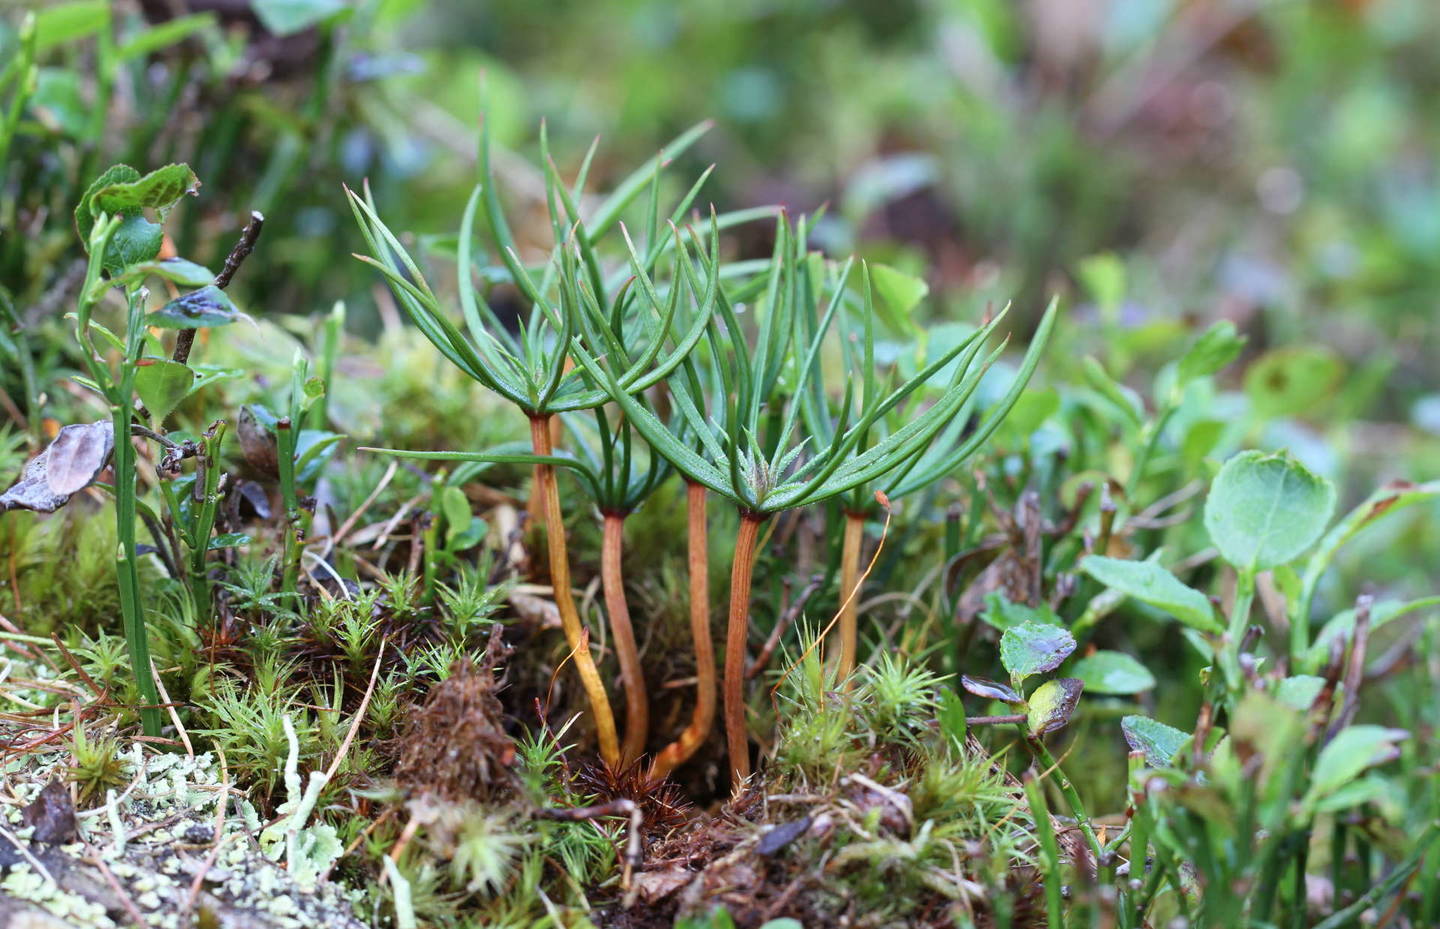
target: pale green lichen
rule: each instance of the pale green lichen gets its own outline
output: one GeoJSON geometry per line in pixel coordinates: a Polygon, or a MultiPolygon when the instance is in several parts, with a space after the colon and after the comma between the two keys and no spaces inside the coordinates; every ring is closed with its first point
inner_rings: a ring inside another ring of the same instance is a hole
{"type": "MultiPolygon", "coordinates": [[[[181,929],[194,923],[194,916],[185,910],[194,877],[213,850],[219,805],[231,799],[222,822],[221,850],[207,872],[201,902],[216,902],[247,917],[253,925],[297,929],[311,926],[358,927],[353,908],[358,894],[308,874],[303,884],[259,853],[254,842],[262,824],[254,806],[225,786],[218,762],[212,755],[156,754],[136,743],[123,754],[129,784],[121,792],[111,791],[104,805],[77,813],[80,842],[45,848],[46,861],[59,856],[66,868],[87,869],[86,859],[98,855],[134,905],[151,925],[165,929],[181,929]]],[[[103,905],[68,890],[63,872],[53,882],[22,860],[0,870],[0,893],[14,900],[27,902],[72,926],[114,927],[103,905]]],[[[65,777],[69,754],[61,752],[7,760],[2,765],[10,795],[0,798],[0,819],[20,844],[28,847],[32,828],[21,824],[21,808],[33,800],[50,780],[65,777]]]]}

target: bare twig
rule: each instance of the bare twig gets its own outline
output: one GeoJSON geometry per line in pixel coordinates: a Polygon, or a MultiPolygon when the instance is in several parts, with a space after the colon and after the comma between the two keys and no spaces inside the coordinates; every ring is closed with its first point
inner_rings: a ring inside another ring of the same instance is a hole
{"type": "MultiPolygon", "coordinates": [[[[227,287],[243,262],[253,250],[263,227],[264,217],[259,211],[252,211],[249,220],[236,244],[227,256],[223,268],[214,280],[213,285],[222,290],[227,287]]],[[[196,329],[191,328],[179,330],[172,359],[182,364],[187,363],[193,345],[196,329]]]]}

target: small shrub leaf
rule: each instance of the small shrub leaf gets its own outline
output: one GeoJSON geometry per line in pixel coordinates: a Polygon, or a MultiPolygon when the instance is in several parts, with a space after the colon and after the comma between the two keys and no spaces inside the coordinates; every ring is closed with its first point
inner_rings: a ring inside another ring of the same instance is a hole
{"type": "Polygon", "coordinates": [[[1178,380],[1181,386],[1197,378],[1211,375],[1221,370],[1238,356],[1247,339],[1237,333],[1234,323],[1228,320],[1223,320],[1213,325],[1201,335],[1179,360],[1177,367],[1178,380]]]}
{"type": "Polygon", "coordinates": [[[1135,658],[1122,652],[1102,650],[1081,658],[1073,667],[1072,673],[1084,683],[1085,689],[1091,693],[1113,695],[1132,695],[1152,689],[1157,684],[1153,674],[1135,658]]]}
{"type": "Polygon", "coordinates": [[[1081,569],[1102,584],[1171,614],[1186,625],[1204,632],[1217,634],[1224,631],[1209,600],[1200,592],[1184,584],[1162,566],[1149,561],[1130,561],[1097,555],[1089,555],[1082,561],[1081,569]]]}
{"type": "Polygon", "coordinates": [[[1369,767],[1395,759],[1399,754],[1398,743],[1410,736],[1406,730],[1374,725],[1355,725],[1342,730],[1320,752],[1315,764],[1306,798],[1307,804],[1311,804],[1331,794],[1352,782],[1369,767]]]}
{"type": "Polygon", "coordinates": [[[1312,675],[1296,675],[1280,680],[1276,690],[1276,697],[1280,702],[1297,710],[1306,711],[1312,706],[1324,685],[1324,678],[1312,675]]]}
{"type": "Polygon", "coordinates": [[[1121,724],[1122,732],[1131,750],[1144,752],[1146,764],[1154,768],[1168,767],[1174,758],[1191,739],[1191,735],[1148,717],[1136,715],[1122,717],[1121,724]]]}
{"type": "Polygon", "coordinates": [[[1227,461],[1213,482],[1205,507],[1204,522],[1211,539],[1227,562],[1241,570],[1262,571],[1289,562],[1312,546],[1324,530],[1336,503],[1334,486],[1286,455],[1252,451],[1240,453],[1227,461]]]}
{"type": "Polygon", "coordinates": [[[241,316],[224,291],[210,285],[175,299],[147,316],[147,325],[171,329],[183,329],[217,327],[230,324],[241,316]]]}
{"type": "Polygon", "coordinates": [[[95,213],[103,212],[111,214],[134,215],[147,208],[164,212],[185,195],[195,193],[201,185],[198,178],[187,164],[171,164],[150,172],[142,177],[110,183],[91,194],[91,210],[95,213]]]}
{"type": "Polygon", "coordinates": [[[1018,688],[1019,682],[1030,676],[1054,670],[1075,650],[1076,642],[1071,633],[1062,627],[1036,622],[1026,622],[1006,630],[1002,635],[1000,646],[1001,662],[1012,678],[1012,685],[1018,688]]]}
{"type": "Polygon", "coordinates": [[[135,378],[135,389],[141,400],[154,418],[162,422],[190,392],[195,385],[195,373],[184,364],[166,359],[144,359],[137,370],[135,378]]]}
{"type": "Polygon", "coordinates": [[[1077,705],[1085,686],[1078,678],[1061,678],[1044,682],[1032,693],[1028,701],[1028,724],[1032,735],[1039,737],[1062,728],[1067,724],[1077,705]]]}
{"type": "Polygon", "coordinates": [[[159,255],[163,242],[163,228],[158,224],[150,221],[138,213],[126,217],[115,230],[107,246],[102,262],[102,268],[115,275],[132,265],[153,260],[159,255]]]}

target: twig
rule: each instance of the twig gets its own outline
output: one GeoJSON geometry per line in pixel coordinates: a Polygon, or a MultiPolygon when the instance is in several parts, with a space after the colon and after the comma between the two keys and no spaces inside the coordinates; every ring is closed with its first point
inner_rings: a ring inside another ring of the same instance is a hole
{"type": "Polygon", "coordinates": [[[628,798],[619,798],[602,804],[577,808],[541,808],[532,813],[535,818],[571,822],[596,819],[601,817],[627,815],[630,819],[621,887],[629,892],[631,888],[631,879],[633,872],[643,861],[642,835],[643,813],[640,807],[628,798]]]}
{"type": "Polygon", "coordinates": [[[363,721],[375,688],[388,640],[382,639],[367,687],[359,707],[349,729],[330,766],[325,773],[325,779],[328,783],[336,773],[363,721]]]}
{"type": "MultiPolygon", "coordinates": [[[[256,242],[263,228],[264,218],[260,212],[253,210],[240,238],[227,256],[223,268],[214,280],[213,286],[222,290],[227,287],[243,262],[253,250],[256,242]]],[[[191,328],[180,330],[177,336],[173,357],[174,361],[183,364],[187,363],[193,345],[196,329],[191,328]]]]}
{"type": "Polygon", "coordinates": [[[143,929],[149,925],[142,915],[129,895],[112,873],[97,850],[92,848],[88,862],[96,866],[100,871],[106,882],[115,893],[130,918],[135,925],[143,929]]]}
{"type": "Polygon", "coordinates": [[[176,728],[179,737],[186,750],[187,756],[191,761],[195,757],[192,744],[176,710],[176,706],[171,699],[152,660],[151,664],[152,674],[155,679],[158,691],[167,712],[176,728]]]}
{"type": "Polygon", "coordinates": [[[752,679],[765,669],[784,632],[799,615],[808,600],[823,584],[824,576],[818,573],[813,575],[792,603],[783,611],[759,653],[746,671],[746,679],[752,679]]]}
{"type": "Polygon", "coordinates": [[[328,545],[331,550],[342,542],[357,521],[374,503],[396,474],[398,469],[399,459],[392,459],[385,473],[372,491],[360,505],[341,525],[330,537],[328,545]]]}
{"type": "Polygon", "coordinates": [[[12,844],[35,870],[40,874],[53,886],[58,884],[54,878],[41,862],[33,856],[27,848],[4,826],[0,824],[0,834],[12,844]]]}

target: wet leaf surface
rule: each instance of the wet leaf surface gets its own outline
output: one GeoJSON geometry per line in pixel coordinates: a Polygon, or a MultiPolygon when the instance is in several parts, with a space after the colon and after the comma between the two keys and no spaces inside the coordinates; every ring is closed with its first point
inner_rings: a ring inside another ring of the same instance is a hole
{"type": "Polygon", "coordinates": [[[147,316],[146,323],[151,326],[173,329],[208,328],[227,325],[236,321],[241,315],[224,291],[210,285],[172,300],[147,316]]]}
{"type": "Polygon", "coordinates": [[[1066,629],[1044,623],[1028,622],[1004,631],[1000,645],[1001,662],[1011,675],[1013,681],[1020,681],[1030,676],[1054,670],[1075,650],[1076,643],[1072,634],[1066,629]]]}

